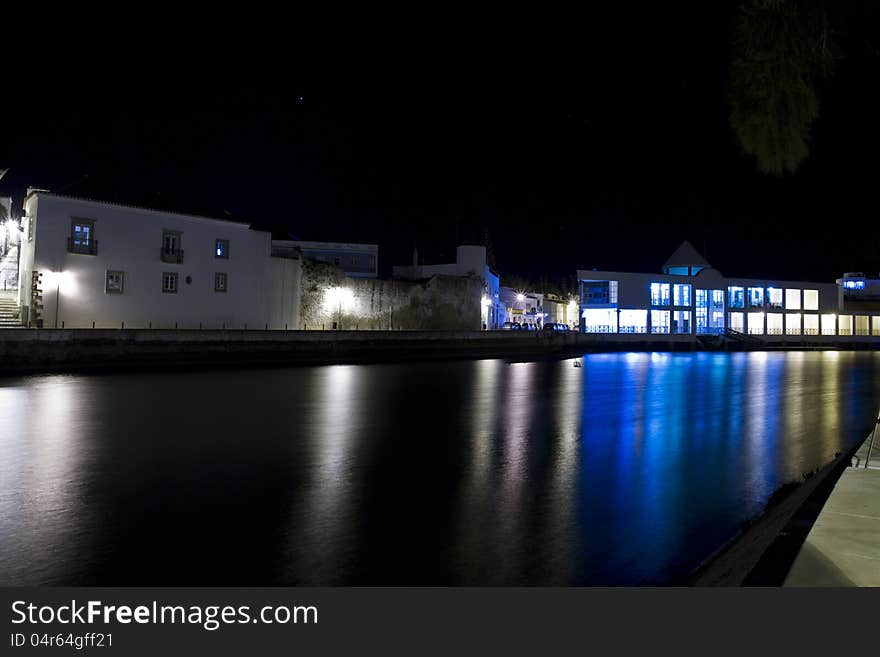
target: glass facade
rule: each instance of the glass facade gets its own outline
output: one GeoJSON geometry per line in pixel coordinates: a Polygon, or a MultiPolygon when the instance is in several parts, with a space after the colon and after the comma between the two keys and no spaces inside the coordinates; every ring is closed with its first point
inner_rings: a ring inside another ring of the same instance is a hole
{"type": "Polygon", "coordinates": [[[748,315],[748,334],[759,335],[764,334],[764,312],[750,312],[748,315]]]}
{"type": "Polygon", "coordinates": [[[783,309],[783,290],[780,288],[767,287],[767,306],[770,308],[783,309]]]}
{"type": "Polygon", "coordinates": [[[647,310],[635,309],[621,309],[619,312],[619,333],[647,333],[647,310]]]}
{"type": "Polygon", "coordinates": [[[836,314],[823,314],[821,317],[821,335],[836,335],[836,314]]]}
{"type": "Polygon", "coordinates": [[[784,331],[783,320],[783,313],[768,313],[766,317],[766,331],[767,335],[782,335],[784,331]]]}
{"type": "Polygon", "coordinates": [[[801,326],[802,322],[800,313],[789,313],[785,315],[785,331],[787,335],[801,335],[801,326]]]}
{"type": "Polygon", "coordinates": [[[695,293],[695,328],[697,334],[718,334],[724,332],[724,290],[709,290],[697,289],[695,293]]]}
{"type": "Polygon", "coordinates": [[[744,313],[740,312],[731,312],[730,315],[730,328],[732,331],[736,331],[740,333],[745,333],[744,318],[744,313]]]}
{"type": "Polygon", "coordinates": [[[740,309],[745,307],[745,291],[743,287],[733,286],[728,288],[728,303],[730,308],[735,308],[740,309]]]}
{"type": "Polygon", "coordinates": [[[820,322],[818,314],[803,314],[803,335],[818,335],[820,322]]]}
{"type": "Polygon", "coordinates": [[[803,290],[803,310],[819,310],[819,297],[818,290],[803,290]]]}
{"type": "Polygon", "coordinates": [[[659,283],[655,282],[650,284],[651,300],[651,304],[654,306],[670,306],[670,283],[659,283]]]}
{"type": "Polygon", "coordinates": [[[764,289],[760,287],[750,287],[748,290],[748,297],[749,307],[760,308],[764,306],[764,289]]]}
{"type": "Polygon", "coordinates": [[[801,289],[785,289],[785,306],[787,310],[801,310],[801,289]]]}
{"type": "Polygon", "coordinates": [[[668,334],[670,331],[670,312],[661,310],[651,310],[651,333],[656,334],[668,334]]]}
{"type": "Polygon", "coordinates": [[[617,333],[617,311],[614,309],[592,309],[588,308],[583,311],[582,315],[584,322],[584,331],[587,333],[617,333]]]}
{"type": "Polygon", "coordinates": [[[687,284],[673,284],[673,302],[674,306],[692,306],[691,295],[691,285],[687,284]]]}
{"type": "Polygon", "coordinates": [[[691,334],[691,311],[674,311],[672,318],[672,333],[677,334],[691,334]]]}

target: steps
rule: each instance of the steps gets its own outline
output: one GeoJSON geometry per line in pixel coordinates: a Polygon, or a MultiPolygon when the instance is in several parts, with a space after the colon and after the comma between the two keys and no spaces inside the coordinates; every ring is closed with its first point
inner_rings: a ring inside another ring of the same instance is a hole
{"type": "Polygon", "coordinates": [[[14,296],[8,295],[4,295],[0,294],[0,329],[15,328],[21,328],[18,306],[14,296]]]}

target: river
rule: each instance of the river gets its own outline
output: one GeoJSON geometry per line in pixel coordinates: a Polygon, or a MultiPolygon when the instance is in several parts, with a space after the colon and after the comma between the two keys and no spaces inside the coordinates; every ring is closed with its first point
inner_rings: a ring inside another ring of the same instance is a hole
{"type": "Polygon", "coordinates": [[[880,403],[880,352],[830,352],[588,354],[576,368],[571,360],[508,363],[504,360],[89,375],[50,375],[0,378],[0,585],[660,585],[689,571],[763,509],[773,490],[832,459],[868,434],[880,403]]]}

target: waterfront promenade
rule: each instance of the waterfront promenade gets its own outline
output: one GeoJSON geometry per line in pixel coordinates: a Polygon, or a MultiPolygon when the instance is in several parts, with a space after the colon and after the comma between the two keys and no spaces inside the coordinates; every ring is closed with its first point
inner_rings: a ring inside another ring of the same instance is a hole
{"type": "Polygon", "coordinates": [[[854,465],[843,472],[801,548],[783,585],[799,587],[828,586],[880,586],[880,445],[875,441],[868,468],[864,468],[871,439],[870,434],[852,461],[854,465]]]}

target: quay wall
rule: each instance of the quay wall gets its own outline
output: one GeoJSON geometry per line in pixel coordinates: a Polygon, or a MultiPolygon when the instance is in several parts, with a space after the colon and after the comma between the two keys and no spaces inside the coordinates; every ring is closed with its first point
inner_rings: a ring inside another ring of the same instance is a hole
{"type": "MultiPolygon", "coordinates": [[[[570,357],[597,351],[683,351],[710,350],[691,335],[584,335],[576,333],[476,331],[342,331],[93,329],[2,329],[0,333],[0,373],[142,367],[157,368],[247,366],[383,362],[447,359],[570,357]]],[[[727,350],[808,349],[874,349],[880,347],[880,339],[861,338],[844,342],[837,338],[823,340],[813,337],[809,343],[790,341],[724,345],[727,350]]]]}

